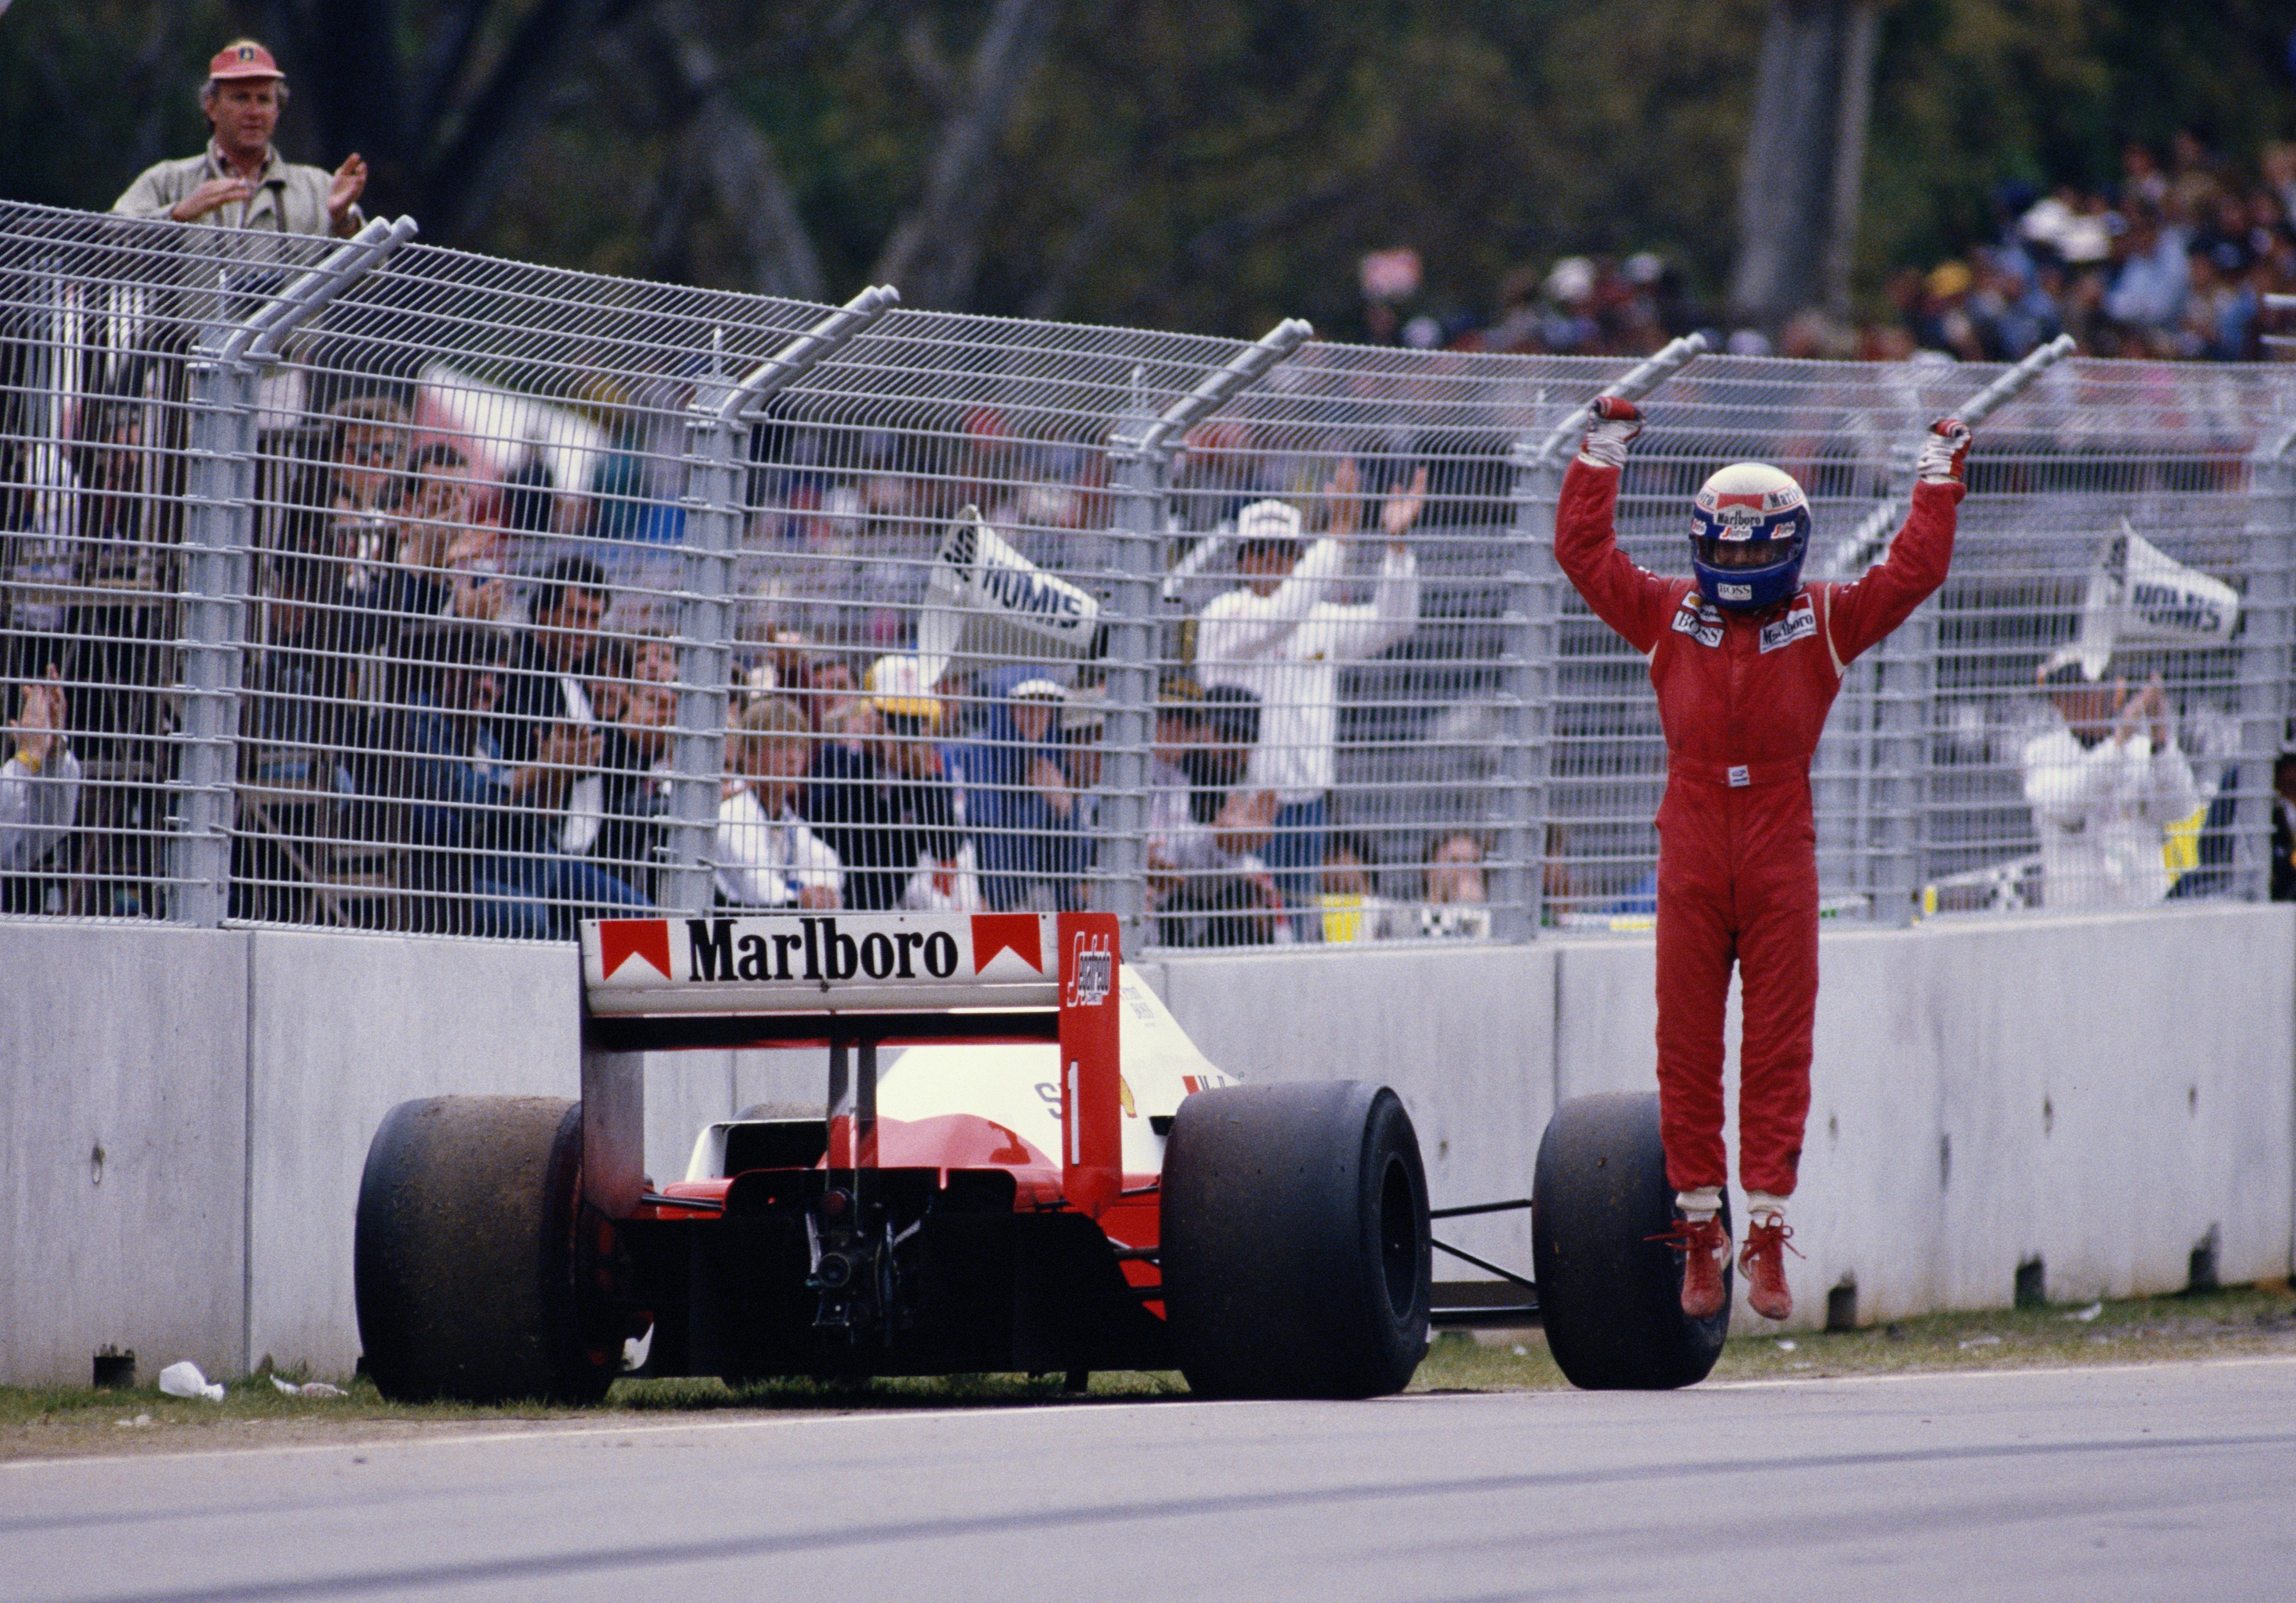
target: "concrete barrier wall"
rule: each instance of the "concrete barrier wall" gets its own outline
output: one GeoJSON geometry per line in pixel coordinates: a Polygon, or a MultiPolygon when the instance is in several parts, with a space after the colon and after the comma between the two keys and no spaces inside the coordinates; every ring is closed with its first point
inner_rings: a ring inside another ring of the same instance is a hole
{"type": "Polygon", "coordinates": [[[0,926],[0,1381],[89,1383],[92,1354],[102,1345],[134,1350],[147,1373],[177,1357],[230,1371],[242,1365],[248,1265],[245,1249],[248,937],[241,934],[2,922],[0,926]]]}
{"type": "MultiPolygon", "coordinates": [[[[368,1139],[390,1105],[439,1092],[577,1094],[576,971],[568,949],[296,932],[211,932],[0,920],[0,1382],[85,1382],[98,1345],[133,1346],[144,1374],[178,1356],[232,1374],[263,1358],[340,1373],[357,1354],[350,1278],[352,1211],[368,1139]]],[[[2053,1297],[2177,1289],[2204,1239],[2225,1281],[2288,1273],[2296,1181],[2296,908],[2226,907],[2137,915],[1831,932],[1824,937],[1814,1107],[1794,1222],[1808,1259],[1788,1261],[1801,1309],[1822,1318],[1827,1288],[1854,1279],[1863,1318],[2007,1304],[2019,1264],[2041,1259],[2053,1297]]],[[[1540,1134],[1559,1097],[1652,1084],[1651,945],[1624,937],[1529,946],[1176,956],[1143,970],[1217,1062],[1249,1077],[1369,1077],[1394,1085],[1414,1116],[1437,1206],[1524,1195],[1540,1134]]],[[[818,1053],[708,1053],[658,1060],[649,1070],[647,1161],[658,1178],[681,1174],[696,1127],[757,1100],[811,1100],[823,1083],[818,1053]]],[[[1507,1264],[1529,1264],[1527,1219],[1515,1214],[1446,1226],[1449,1239],[1507,1264]]]]}
{"type": "Polygon", "coordinates": [[[402,1100],[455,1092],[579,1096],[579,1026],[577,961],[570,948],[502,943],[442,943],[337,933],[261,931],[250,935],[248,1019],[248,1294],[246,1367],[269,1354],[281,1365],[302,1362],[328,1374],[349,1370],[358,1355],[352,1282],[354,1206],[369,1141],[387,1111],[402,1100]]]}

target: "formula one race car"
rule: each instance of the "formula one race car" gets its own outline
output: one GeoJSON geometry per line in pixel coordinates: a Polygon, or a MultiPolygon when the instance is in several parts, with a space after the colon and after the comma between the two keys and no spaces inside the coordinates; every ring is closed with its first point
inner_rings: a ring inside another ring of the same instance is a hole
{"type": "MultiPolygon", "coordinates": [[[[1504,1304],[1436,1310],[1425,1177],[1412,1123],[1392,1091],[1350,1080],[1239,1086],[1203,1057],[1152,994],[1120,961],[1112,914],[816,914],[592,920],[581,929],[585,1005],[581,1100],[445,1096],[398,1105],[373,1138],[357,1209],[356,1296],[367,1368],[386,1397],[596,1400],[643,1339],[643,1374],[844,1378],[1000,1371],[1062,1374],[1074,1389],[1095,1370],[1180,1370],[1193,1392],[1219,1395],[1360,1397],[1401,1390],[1425,1354],[1430,1324],[1523,1324],[1540,1317],[1530,1279],[1472,1258],[1519,1289],[1504,1304]],[[825,1047],[829,1084],[822,1112],[771,1108],[707,1126],[684,1179],[658,1185],[643,1172],[644,1054],[685,1048],[825,1047]]],[[[1566,1107],[1541,1147],[1536,1196],[1435,1215],[1533,1206],[1535,1258],[1555,1356],[1582,1386],[1680,1386],[1703,1377],[1719,1349],[1721,1321],[1692,1327],[1678,1313],[1679,1258],[1649,1239],[1670,1221],[1652,1098],[1593,1098],[1566,1107]]]]}

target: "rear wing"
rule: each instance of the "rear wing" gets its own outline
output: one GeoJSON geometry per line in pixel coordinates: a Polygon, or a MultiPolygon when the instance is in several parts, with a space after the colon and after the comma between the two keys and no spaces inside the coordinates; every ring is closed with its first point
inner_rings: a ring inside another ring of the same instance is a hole
{"type": "Polygon", "coordinates": [[[879,1043],[956,1041],[1059,1043],[1064,1196],[1095,1216],[1121,1189],[1118,919],[1111,913],[875,913],[777,912],[734,917],[603,919],[581,923],[586,1197],[611,1217],[625,1216],[643,1191],[643,1053],[695,1049],[825,1044],[831,1053],[829,1116],[849,1111],[857,1138],[846,1156],[861,1167],[873,1159],[875,1054],[879,1043]]]}

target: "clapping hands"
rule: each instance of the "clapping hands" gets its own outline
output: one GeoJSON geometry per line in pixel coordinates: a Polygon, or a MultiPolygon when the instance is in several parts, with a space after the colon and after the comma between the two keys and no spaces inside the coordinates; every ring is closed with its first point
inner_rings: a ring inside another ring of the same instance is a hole
{"type": "Polygon", "coordinates": [[[66,722],[65,699],[58,668],[51,665],[45,680],[29,683],[24,688],[19,720],[11,731],[15,745],[15,755],[34,773],[45,764],[66,722]]]}
{"type": "MultiPolygon", "coordinates": [[[[1423,464],[1416,469],[1407,489],[1387,497],[1382,505],[1381,524],[1391,547],[1398,552],[1404,549],[1404,537],[1423,511],[1428,478],[1427,468],[1423,464]]],[[[1354,534],[1360,513],[1360,476],[1353,456],[1343,457],[1335,470],[1328,492],[1331,498],[1331,533],[1342,538],[1354,534]]]]}

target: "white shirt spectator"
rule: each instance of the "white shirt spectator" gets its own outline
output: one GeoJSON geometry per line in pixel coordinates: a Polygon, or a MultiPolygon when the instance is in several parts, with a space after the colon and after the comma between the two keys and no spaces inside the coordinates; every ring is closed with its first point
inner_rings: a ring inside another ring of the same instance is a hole
{"type": "Polygon", "coordinates": [[[803,891],[820,888],[841,896],[841,864],[835,852],[809,830],[791,807],[784,807],[779,818],[768,818],[752,787],[745,784],[721,801],[717,835],[717,886],[729,903],[746,907],[796,906],[803,891]]]}
{"type": "Polygon", "coordinates": [[[2172,735],[2157,752],[2148,732],[2139,731],[2122,741],[2107,737],[2085,748],[2070,729],[2062,726],[2029,742],[2021,757],[2024,792],[2041,842],[2043,904],[2051,909],[2145,907],[2164,901],[2174,881],[2163,856],[2168,825],[2188,817],[2202,805],[2190,765],[2172,735]]]}
{"type": "Polygon", "coordinates": [[[65,749],[42,769],[35,772],[20,755],[0,765],[0,873],[19,874],[36,870],[61,841],[75,817],[82,771],[78,758],[65,749]]]}
{"type": "Polygon", "coordinates": [[[1329,790],[1334,781],[1339,669],[1344,664],[1369,659],[1409,635],[1416,625],[1420,595],[1415,560],[1408,551],[1387,551],[1371,602],[1348,606],[1324,599],[1341,575],[1345,553],[1341,541],[1328,537],[1314,542],[1275,591],[1264,596],[1246,586],[1221,594],[1204,608],[1198,634],[1198,671],[1205,685],[1234,685],[1256,694],[1261,706],[1261,734],[1247,771],[1247,785],[1272,790],[1284,806],[1312,802],[1329,790]]]}

